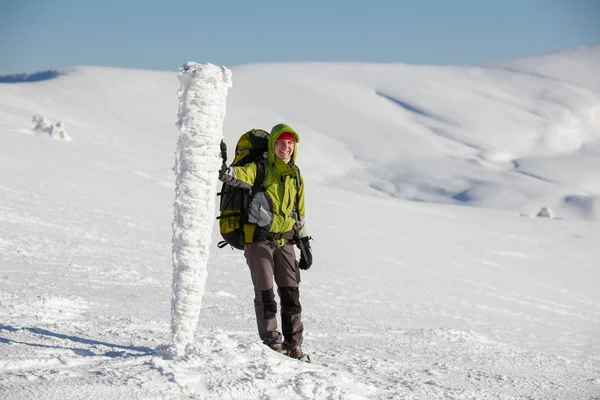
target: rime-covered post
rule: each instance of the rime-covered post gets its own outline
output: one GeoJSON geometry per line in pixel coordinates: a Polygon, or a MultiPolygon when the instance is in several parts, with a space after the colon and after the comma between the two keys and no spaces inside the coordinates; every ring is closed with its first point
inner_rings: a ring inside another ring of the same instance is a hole
{"type": "Polygon", "coordinates": [[[228,89],[232,86],[231,70],[210,64],[200,64],[189,62],[180,68],[178,76],[180,80],[178,122],[179,136],[175,158],[176,187],[175,191],[172,247],[173,261],[172,301],[171,308],[172,319],[171,324],[173,346],[176,356],[184,355],[187,346],[194,341],[194,333],[198,322],[207,275],[207,265],[215,216],[216,189],[219,169],[222,163],[220,156],[220,142],[223,138],[222,126],[226,111],[226,100],[228,89]]]}

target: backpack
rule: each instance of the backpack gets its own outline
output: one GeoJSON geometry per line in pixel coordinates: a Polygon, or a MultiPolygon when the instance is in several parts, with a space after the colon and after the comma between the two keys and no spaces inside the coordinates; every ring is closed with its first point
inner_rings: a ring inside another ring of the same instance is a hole
{"type": "MultiPolygon", "coordinates": [[[[220,198],[220,214],[217,218],[221,235],[224,240],[218,243],[218,247],[222,248],[228,245],[240,250],[244,250],[245,238],[243,227],[248,218],[247,209],[253,197],[263,185],[266,177],[266,162],[264,156],[268,149],[268,143],[269,133],[260,129],[252,129],[241,136],[238,140],[235,151],[235,157],[230,166],[242,166],[252,162],[257,162],[257,175],[251,190],[244,189],[223,183],[221,191],[217,194],[220,198]]],[[[227,148],[223,141],[221,147],[222,156],[225,164],[227,157],[227,148]]]]}

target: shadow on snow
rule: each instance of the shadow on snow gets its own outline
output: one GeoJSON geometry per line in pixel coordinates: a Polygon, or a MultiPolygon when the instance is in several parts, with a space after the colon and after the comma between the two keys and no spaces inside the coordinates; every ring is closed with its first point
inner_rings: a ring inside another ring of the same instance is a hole
{"type": "Polygon", "coordinates": [[[17,341],[9,339],[0,336],[0,343],[13,344],[21,344],[35,347],[63,349],[73,351],[75,354],[83,356],[102,356],[114,358],[119,357],[134,357],[151,355],[155,353],[154,349],[148,347],[126,346],[93,340],[80,337],[62,334],[39,328],[15,328],[11,326],[0,324],[0,330],[12,332],[25,331],[44,336],[62,339],[77,343],[80,343],[93,346],[98,345],[112,348],[121,349],[117,351],[109,351],[96,353],[88,349],[82,348],[57,346],[17,341]]]}

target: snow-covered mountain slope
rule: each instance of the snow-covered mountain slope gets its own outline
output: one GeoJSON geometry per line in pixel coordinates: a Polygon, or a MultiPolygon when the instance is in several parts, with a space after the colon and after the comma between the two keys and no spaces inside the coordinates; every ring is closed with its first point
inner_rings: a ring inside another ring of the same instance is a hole
{"type": "Polygon", "coordinates": [[[600,396],[600,324],[598,195],[600,188],[600,95],[598,87],[600,46],[484,66],[439,67],[392,64],[259,64],[234,67],[224,131],[230,146],[244,130],[287,122],[301,134],[298,162],[307,182],[307,224],[314,239],[315,265],[303,275],[301,289],[306,328],[306,348],[315,361],[309,366],[270,353],[257,341],[250,278],[241,252],[213,247],[196,348],[186,359],[174,361],[162,357],[161,346],[169,344],[173,196],[178,81],[175,73],[92,67],[66,68],[45,81],[0,84],[0,395],[11,399],[49,398],[348,399],[588,399],[600,396]],[[50,139],[49,131],[37,132],[31,118],[37,114],[62,125],[72,141],[50,139]],[[532,218],[542,206],[550,206],[559,219],[532,218]]]}
{"type": "MultiPolygon", "coordinates": [[[[275,121],[284,120],[300,129],[307,144],[299,157],[308,165],[305,172],[330,185],[370,194],[374,192],[410,200],[458,203],[532,213],[544,205],[555,207],[565,217],[595,219],[600,186],[598,141],[600,137],[600,46],[493,65],[461,67],[439,67],[392,64],[257,64],[234,68],[235,81],[229,97],[226,136],[232,140],[249,126],[271,127],[275,121]],[[568,201],[575,196],[585,198],[584,202],[568,201]]],[[[39,113],[64,122],[79,133],[78,140],[93,143],[104,137],[118,137],[126,147],[129,142],[148,142],[148,136],[157,136],[167,144],[172,140],[177,84],[171,73],[84,67],[65,71],[55,79],[33,84],[3,85],[2,111],[14,121],[8,128],[26,130],[31,113],[39,113]],[[97,127],[96,117],[104,122],[97,127]]]]}

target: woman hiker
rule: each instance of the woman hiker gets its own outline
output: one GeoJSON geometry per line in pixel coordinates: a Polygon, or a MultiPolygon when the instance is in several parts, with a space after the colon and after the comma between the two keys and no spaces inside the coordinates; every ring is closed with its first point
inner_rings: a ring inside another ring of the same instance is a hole
{"type": "MultiPolygon", "coordinates": [[[[279,124],[273,127],[269,136],[267,158],[264,165],[265,175],[263,187],[253,196],[248,208],[248,217],[244,229],[245,240],[244,253],[251,274],[255,295],[254,302],[259,335],[264,344],[274,350],[303,361],[310,362],[308,355],[302,351],[303,329],[299,288],[300,280],[300,269],[307,270],[312,266],[312,254],[304,219],[305,212],[304,183],[299,170],[295,165],[299,135],[287,124],[279,124]],[[277,326],[277,304],[275,298],[273,281],[275,281],[281,305],[281,334],[277,326]],[[300,262],[295,261],[294,243],[301,249],[300,262]]],[[[249,189],[253,187],[259,166],[256,161],[243,166],[222,167],[218,178],[228,185],[249,189]]]]}

